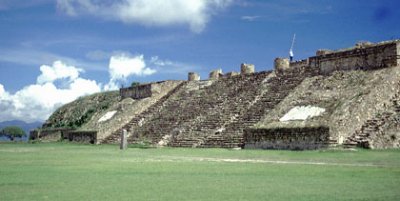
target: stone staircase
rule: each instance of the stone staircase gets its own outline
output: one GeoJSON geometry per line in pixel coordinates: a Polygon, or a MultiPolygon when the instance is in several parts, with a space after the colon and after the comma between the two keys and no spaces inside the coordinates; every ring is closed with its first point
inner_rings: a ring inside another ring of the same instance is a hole
{"type": "Polygon", "coordinates": [[[132,137],[129,139],[131,143],[139,140],[141,136],[147,136],[153,143],[157,143],[164,135],[173,135],[170,146],[183,146],[187,147],[208,145],[206,144],[212,144],[208,138],[216,133],[221,133],[221,128],[227,122],[231,121],[232,117],[238,115],[243,112],[242,106],[254,98],[254,93],[258,92],[258,85],[272,72],[261,72],[251,75],[244,75],[231,77],[213,81],[211,85],[194,90],[187,90],[183,89],[170,98],[165,102],[165,106],[156,114],[152,118],[150,122],[145,124],[141,127],[135,128],[132,137]]]}
{"type": "MultiPolygon", "coordinates": [[[[223,104],[223,109],[216,111],[212,114],[207,116],[203,121],[197,123],[197,125],[189,125],[193,128],[197,127],[200,132],[208,134],[199,139],[198,135],[188,139],[188,133],[184,133],[180,137],[174,138],[174,142],[169,145],[174,146],[192,146],[194,141],[198,142],[195,147],[217,147],[230,148],[243,146],[243,130],[259,122],[264,115],[271,110],[291,92],[296,87],[307,77],[316,75],[318,73],[310,69],[306,72],[290,71],[276,77],[272,76],[266,79],[269,74],[252,76],[253,80],[249,80],[246,85],[238,85],[234,95],[229,97],[227,101],[223,104]]],[[[305,69],[296,69],[300,71],[305,69]]]]}
{"type": "Polygon", "coordinates": [[[260,121],[262,117],[270,111],[298,86],[306,77],[315,76],[318,72],[314,72],[310,69],[295,69],[292,71],[288,71],[284,74],[273,77],[266,82],[266,88],[263,93],[257,98],[258,100],[252,103],[244,112],[240,117],[230,123],[226,128],[224,134],[228,136],[242,136],[244,129],[252,126],[256,123],[260,121]],[[307,70],[305,71],[300,72],[300,70],[307,70]]]}
{"type": "Polygon", "coordinates": [[[125,129],[129,131],[133,129],[135,127],[140,126],[146,122],[147,120],[151,119],[151,117],[159,111],[161,110],[165,103],[169,98],[171,96],[178,91],[184,86],[185,86],[187,82],[183,82],[177,86],[172,90],[169,92],[146,110],[137,116],[136,116],[128,123],[121,128],[116,131],[102,141],[101,143],[107,143],[111,144],[120,142],[120,135],[123,129],[125,129]]]}
{"type": "MultiPolygon", "coordinates": [[[[251,104],[255,97],[260,95],[261,91],[259,89],[263,81],[272,72],[265,72],[252,75],[244,75],[221,80],[214,86],[210,87],[210,90],[217,88],[218,90],[218,85],[228,85],[220,87],[225,90],[222,94],[220,91],[213,95],[214,99],[214,107],[208,109],[206,115],[202,116],[196,121],[189,122],[183,127],[186,131],[175,137],[171,146],[189,146],[192,139],[196,139],[200,143],[194,144],[197,147],[223,147],[227,148],[232,147],[237,147],[241,142],[241,137],[229,137],[224,134],[225,127],[233,121],[239,116],[245,113],[247,109],[247,105],[251,104]],[[190,133],[197,133],[194,135],[190,133]],[[201,136],[201,139],[197,139],[201,136]],[[192,136],[191,138],[187,136],[192,136]]],[[[211,94],[214,92],[210,91],[207,93],[211,94]]]]}
{"type": "MultiPolygon", "coordinates": [[[[388,111],[381,114],[373,118],[366,121],[363,126],[347,139],[344,144],[344,148],[353,148],[357,147],[368,148],[374,148],[375,145],[373,144],[372,139],[376,138],[376,136],[383,136],[387,127],[389,122],[393,122],[398,125],[400,125],[400,93],[397,93],[391,100],[392,105],[389,107],[388,111]]],[[[399,85],[399,90],[400,88],[400,82],[399,85]]]]}
{"type": "Polygon", "coordinates": [[[151,143],[156,144],[166,136],[172,136],[167,145],[177,147],[217,147],[230,148],[243,146],[243,129],[250,127],[259,121],[268,112],[272,109],[280,102],[297,86],[307,77],[317,75],[312,69],[293,69],[293,70],[274,76],[271,75],[272,71],[253,73],[253,74],[228,77],[212,81],[205,85],[204,81],[200,82],[188,82],[180,85],[163,97],[157,102],[142,113],[133,118],[130,122],[105,139],[102,143],[114,143],[119,142],[119,136],[123,129],[127,129],[130,134],[128,138],[129,143],[139,142],[143,140],[151,141],[151,143]]]}

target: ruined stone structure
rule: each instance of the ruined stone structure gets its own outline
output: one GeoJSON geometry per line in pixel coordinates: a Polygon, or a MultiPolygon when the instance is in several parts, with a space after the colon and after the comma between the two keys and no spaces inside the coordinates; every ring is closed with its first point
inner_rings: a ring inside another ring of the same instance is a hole
{"type": "MultiPolygon", "coordinates": [[[[158,82],[145,84],[141,84],[137,86],[126,88],[121,88],[120,91],[120,95],[122,99],[130,97],[130,98],[137,99],[141,99],[153,96],[153,95],[158,94],[160,93],[162,89],[162,84],[166,81],[162,81],[158,82]]],[[[196,75],[193,75],[193,79],[195,76],[196,75]]]]}
{"type": "Polygon", "coordinates": [[[194,72],[189,72],[188,75],[188,81],[199,81],[200,80],[200,76],[198,74],[194,72]]]}
{"type": "MultiPolygon", "coordinates": [[[[303,60],[291,62],[286,58],[277,58],[274,62],[275,70],[256,72],[253,64],[244,64],[240,66],[240,74],[232,72],[224,75],[221,70],[211,71],[209,80],[201,80],[196,73],[188,73],[188,80],[175,83],[172,88],[162,90],[163,82],[145,84],[134,87],[120,89],[121,99],[133,98],[132,105],[146,103],[146,107],[136,113],[130,113],[130,120],[121,122],[115,130],[97,139],[99,143],[119,143],[121,133],[124,129],[128,132],[127,142],[132,143],[147,141],[163,146],[186,147],[218,147],[231,148],[236,147],[274,149],[314,149],[331,147],[341,145],[352,147],[357,146],[371,148],[379,148],[400,147],[399,121],[400,117],[400,75],[400,40],[375,43],[359,43],[355,47],[338,51],[318,50],[316,55],[303,60]],[[310,117],[283,122],[279,120],[294,107],[307,105],[318,106],[326,111],[320,116],[310,117]],[[160,92],[164,92],[161,97],[160,92]]],[[[116,115],[124,113],[125,109],[117,109],[116,115]]],[[[102,115],[98,114],[91,121],[96,122],[102,115]]],[[[103,123],[113,122],[112,118],[103,123]]]]}
{"type": "Polygon", "coordinates": [[[243,63],[241,65],[241,74],[250,74],[255,72],[255,66],[253,64],[249,64],[243,63]]]}
{"type": "Polygon", "coordinates": [[[323,51],[323,55],[321,51],[317,51],[317,56],[309,58],[309,65],[314,68],[321,68],[321,73],[326,74],[341,70],[372,70],[392,66],[398,66],[400,63],[400,59],[399,55],[400,49],[399,42],[386,42],[379,44],[374,44],[369,43],[363,44],[357,44],[356,47],[350,49],[332,52],[323,51]]]}
{"type": "Polygon", "coordinates": [[[67,140],[71,142],[75,142],[86,143],[95,144],[97,141],[97,132],[95,131],[77,131],[73,129],[65,128],[61,128],[57,129],[52,129],[34,130],[30,132],[30,140],[36,140],[44,142],[55,142],[65,140],[67,140]]]}
{"type": "Polygon", "coordinates": [[[289,69],[290,65],[289,60],[288,58],[276,58],[274,61],[274,69],[278,72],[282,72],[289,69]]]}
{"type": "Polygon", "coordinates": [[[239,75],[241,74],[237,72],[232,71],[234,72],[229,72],[224,75],[224,77],[228,77],[227,78],[239,75]]]}
{"type": "Polygon", "coordinates": [[[218,79],[223,76],[222,69],[217,69],[219,70],[214,70],[210,72],[209,77],[209,79],[213,79],[214,80],[218,79]]]}

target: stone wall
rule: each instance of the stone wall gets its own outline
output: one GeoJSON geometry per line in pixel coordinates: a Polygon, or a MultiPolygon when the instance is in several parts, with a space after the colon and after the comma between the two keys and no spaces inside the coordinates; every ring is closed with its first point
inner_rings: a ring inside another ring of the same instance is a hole
{"type": "Polygon", "coordinates": [[[72,142],[86,143],[95,144],[97,141],[97,131],[70,131],[68,134],[68,140],[72,142]]]}
{"type": "Polygon", "coordinates": [[[325,148],[330,146],[329,133],[329,127],[319,126],[321,127],[287,128],[255,129],[245,129],[243,139],[244,147],[247,149],[280,149],[301,150],[316,149],[325,148]]]}
{"type": "Polygon", "coordinates": [[[224,77],[229,78],[231,77],[240,75],[240,73],[232,71],[233,72],[229,72],[224,75],[224,77]]]}
{"type": "Polygon", "coordinates": [[[93,144],[96,143],[97,139],[97,131],[77,131],[73,129],[67,128],[58,128],[54,129],[42,129],[32,130],[30,133],[30,140],[38,140],[44,142],[55,142],[65,140],[84,143],[89,143],[93,144]]]}
{"type": "Polygon", "coordinates": [[[68,134],[74,129],[64,128],[52,128],[54,129],[48,128],[50,129],[40,129],[32,130],[30,133],[30,140],[37,140],[45,142],[54,142],[63,140],[68,138],[68,134]]]}
{"type": "Polygon", "coordinates": [[[130,98],[137,99],[141,99],[153,96],[155,94],[156,94],[160,93],[162,86],[162,84],[166,81],[160,81],[162,82],[157,82],[153,83],[145,84],[138,85],[133,87],[123,88],[120,89],[120,95],[122,99],[130,97],[130,98]]]}
{"type": "Polygon", "coordinates": [[[365,46],[358,46],[354,48],[340,51],[329,52],[321,53],[317,53],[318,56],[310,57],[309,60],[310,66],[314,68],[320,68],[322,74],[329,74],[335,71],[345,70],[371,70],[398,65],[400,60],[399,51],[399,41],[390,41],[392,42],[381,43],[365,46]]]}
{"type": "Polygon", "coordinates": [[[297,68],[308,67],[309,65],[309,59],[305,59],[303,60],[292,62],[290,62],[289,67],[292,68],[297,68]]]}

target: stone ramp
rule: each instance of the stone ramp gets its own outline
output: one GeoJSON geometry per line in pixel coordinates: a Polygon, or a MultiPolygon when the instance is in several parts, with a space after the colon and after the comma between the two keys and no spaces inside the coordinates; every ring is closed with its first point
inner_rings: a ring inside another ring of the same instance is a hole
{"type": "Polygon", "coordinates": [[[129,131],[130,131],[136,127],[140,126],[149,119],[160,110],[164,106],[164,102],[172,95],[178,91],[184,86],[185,86],[187,82],[183,82],[181,83],[151,106],[145,110],[145,111],[138,115],[133,117],[129,122],[100,142],[103,143],[119,143],[120,141],[120,134],[124,128],[129,131]]]}

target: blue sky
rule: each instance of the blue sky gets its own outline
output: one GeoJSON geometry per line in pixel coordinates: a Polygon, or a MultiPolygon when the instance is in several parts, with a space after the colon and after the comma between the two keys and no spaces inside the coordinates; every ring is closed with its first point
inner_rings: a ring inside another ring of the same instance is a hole
{"type": "Polygon", "coordinates": [[[272,70],[274,57],[287,57],[292,37],[296,32],[296,41],[294,49],[295,59],[301,59],[314,55],[316,50],[321,48],[334,49],[352,46],[358,41],[368,41],[375,42],[400,38],[400,27],[398,23],[400,1],[393,0],[275,0],[143,0],[0,0],[0,121],[19,119],[27,121],[44,120],[57,107],[80,96],[93,92],[114,89],[123,84],[128,84],[133,81],[145,82],[172,79],[187,79],[187,72],[192,71],[200,73],[202,79],[206,79],[210,70],[222,68],[224,72],[239,71],[240,63],[254,63],[257,71],[272,70]],[[29,99],[30,95],[40,92],[37,98],[29,99]]]}

